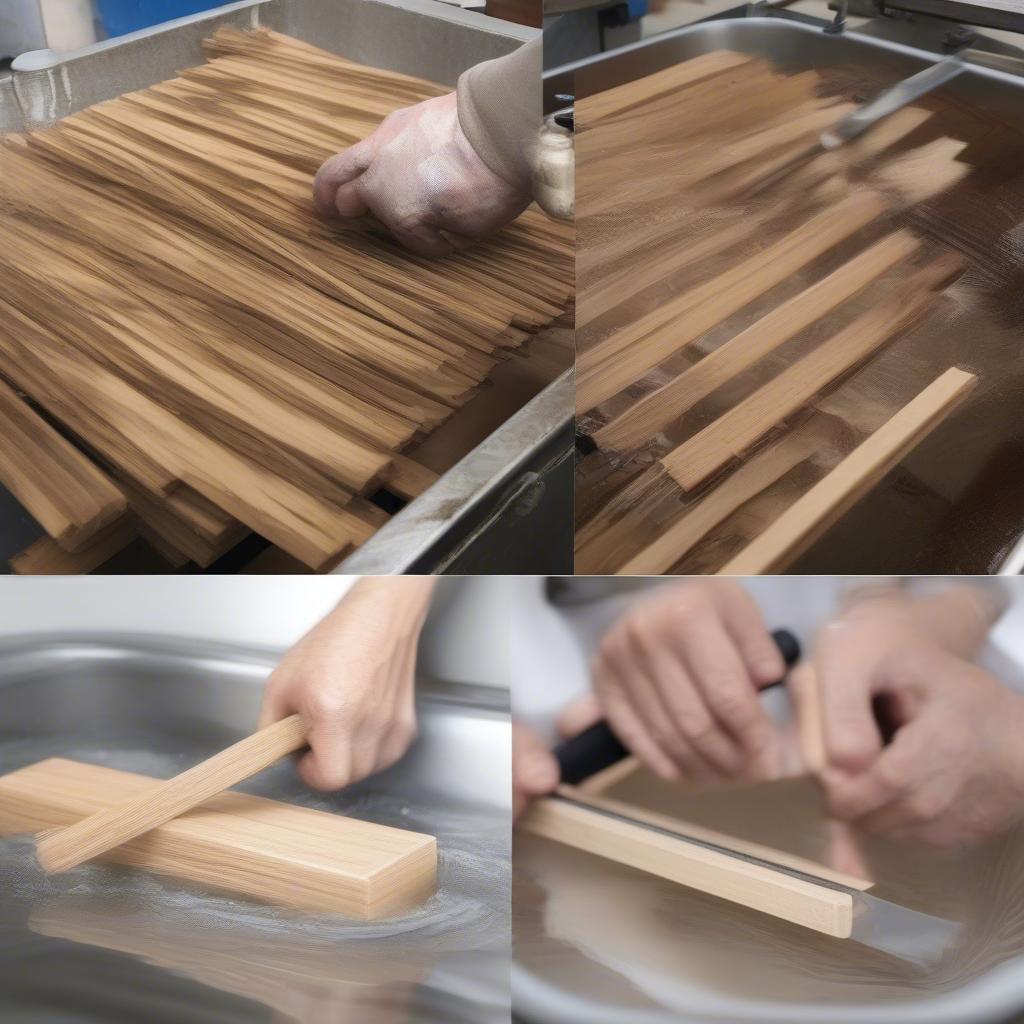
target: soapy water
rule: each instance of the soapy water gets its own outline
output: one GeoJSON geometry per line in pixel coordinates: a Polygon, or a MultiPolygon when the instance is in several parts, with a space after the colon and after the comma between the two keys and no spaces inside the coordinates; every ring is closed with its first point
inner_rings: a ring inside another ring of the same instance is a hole
{"type": "MultiPolygon", "coordinates": [[[[436,791],[402,784],[400,794],[389,790],[385,774],[333,795],[308,790],[285,760],[237,788],[294,804],[436,835],[438,843],[438,886],[435,894],[415,910],[384,920],[367,922],[268,906],[172,878],[101,863],[87,863],[59,876],[44,876],[35,859],[31,836],[0,837],[0,991],[42,970],[55,954],[52,946],[25,941],[39,935],[78,943],[59,952],[60,976],[73,977],[76,961],[101,949],[124,954],[278,1011],[286,1018],[312,1021],[346,1019],[339,1010],[359,1005],[359,1013],[393,1011],[396,997],[405,1009],[394,1020],[406,1020],[412,1003],[444,1001],[443,1008],[419,1008],[417,1019],[480,1019],[478,1002],[507,1005],[510,875],[510,823],[501,809],[454,803],[436,791]],[[480,979],[481,992],[465,992],[467,975],[480,979]],[[34,951],[40,961],[26,965],[26,950],[34,951]]],[[[212,752],[208,749],[154,750],[152,736],[137,746],[108,750],[55,737],[0,743],[0,774],[53,755],[157,777],[169,777],[212,752]]],[[[138,967],[127,962],[118,984],[133,984],[138,967]]],[[[34,1006],[41,994],[37,985],[24,1000],[34,1006]]]]}

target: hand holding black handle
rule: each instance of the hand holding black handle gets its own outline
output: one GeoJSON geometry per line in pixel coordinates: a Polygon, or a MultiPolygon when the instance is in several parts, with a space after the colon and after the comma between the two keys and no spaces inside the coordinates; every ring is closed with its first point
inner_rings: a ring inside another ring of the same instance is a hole
{"type": "MultiPolygon", "coordinates": [[[[556,746],[553,752],[559,764],[563,783],[576,784],[629,756],[630,752],[618,739],[604,720],[600,720],[589,728],[556,746]]],[[[789,630],[779,629],[771,633],[788,669],[797,663],[801,654],[800,642],[789,630]]],[[[761,689],[770,689],[783,683],[783,678],[761,689]]]]}

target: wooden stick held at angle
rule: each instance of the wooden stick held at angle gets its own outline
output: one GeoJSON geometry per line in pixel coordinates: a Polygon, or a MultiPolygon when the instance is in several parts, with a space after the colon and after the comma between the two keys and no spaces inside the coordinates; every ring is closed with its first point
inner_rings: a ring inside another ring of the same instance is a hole
{"type": "Polygon", "coordinates": [[[281,758],[306,746],[306,729],[299,715],[293,715],[253,734],[179,775],[162,783],[157,789],[100,811],[68,827],[42,834],[37,840],[37,857],[42,868],[49,874],[66,871],[166,822],[269,766],[281,758]]]}
{"type": "Polygon", "coordinates": [[[792,505],[761,534],[721,569],[723,574],[756,575],[778,571],[807,549],[817,538],[965,400],[978,381],[976,376],[952,367],[934,381],[836,466],[831,472],[792,505]]]}

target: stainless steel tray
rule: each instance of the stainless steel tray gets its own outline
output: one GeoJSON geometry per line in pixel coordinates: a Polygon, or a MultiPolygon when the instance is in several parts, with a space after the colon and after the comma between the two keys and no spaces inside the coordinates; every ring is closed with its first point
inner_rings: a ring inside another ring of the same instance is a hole
{"type": "MultiPolygon", "coordinates": [[[[31,866],[30,846],[24,839],[0,839],[0,1017],[6,1020],[224,1022],[290,1019],[312,1024],[341,1020],[505,1022],[508,1016],[509,771],[510,741],[507,693],[500,690],[425,680],[418,687],[420,735],[410,753],[392,769],[338,795],[317,795],[300,786],[287,762],[259,776],[242,788],[276,798],[431,832],[439,836],[440,893],[426,908],[394,921],[369,925],[274,911],[117,868],[90,866],[47,880],[31,866]]],[[[247,733],[254,723],[263,681],[277,659],[275,652],[153,638],[89,634],[0,640],[0,773],[48,756],[70,756],[157,775],[169,775],[247,733]]]]}
{"type": "MultiPolygon", "coordinates": [[[[727,49],[766,57],[788,72],[847,65],[869,70],[872,82],[894,83],[936,63],[942,55],[855,31],[835,35],[822,32],[823,25],[788,19],[784,11],[778,16],[710,20],[553,69],[543,79],[546,108],[557,108],[556,94],[587,96],[712,51],[727,49]]],[[[862,565],[862,549],[852,525],[843,533],[844,519],[790,569],[795,572],[993,572],[1020,573],[1024,568],[1024,516],[1013,514],[1014,504],[1024,500],[1024,490],[1004,473],[998,509],[973,508],[974,523],[966,516],[948,527],[950,534],[956,531],[960,549],[974,552],[959,565],[908,564],[862,565]],[[980,522],[989,529],[984,552],[979,548],[980,522]]],[[[964,72],[943,87],[943,94],[965,102],[1011,124],[1024,124],[1024,78],[970,63],[964,72]]],[[[964,429],[978,430],[986,415],[979,402],[970,413],[974,418],[964,429]]],[[[869,519],[867,499],[860,503],[861,527],[869,519]]]]}
{"type": "MultiPolygon", "coordinates": [[[[0,132],[42,127],[86,106],[173,76],[179,69],[203,63],[202,41],[220,24],[272,27],[366,64],[401,71],[452,85],[467,67],[513,50],[537,31],[432,0],[243,0],[63,55],[41,50],[19,56],[9,77],[0,76],[0,132]]],[[[571,520],[571,468],[573,401],[570,374],[563,375],[443,477],[438,484],[392,518],[390,524],[342,566],[339,572],[486,571],[571,572],[571,537],[549,525],[571,520]]],[[[0,487],[0,566],[43,532],[0,487]]]]}

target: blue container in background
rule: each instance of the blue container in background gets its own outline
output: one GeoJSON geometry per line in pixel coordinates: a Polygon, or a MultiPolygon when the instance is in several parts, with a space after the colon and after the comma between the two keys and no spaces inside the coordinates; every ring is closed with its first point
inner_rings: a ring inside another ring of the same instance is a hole
{"type": "Polygon", "coordinates": [[[96,7],[107,36],[116,36],[222,5],[226,0],[96,0],[96,7]]]}

